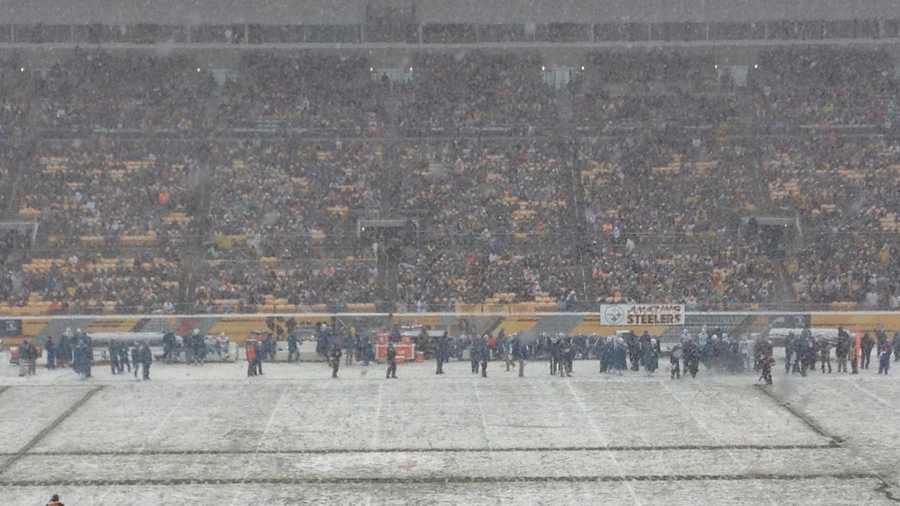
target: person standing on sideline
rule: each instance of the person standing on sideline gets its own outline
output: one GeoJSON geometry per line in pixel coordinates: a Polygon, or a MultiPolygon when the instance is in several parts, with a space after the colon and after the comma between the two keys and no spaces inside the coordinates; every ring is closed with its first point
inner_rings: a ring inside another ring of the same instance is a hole
{"type": "Polygon", "coordinates": [[[29,344],[27,340],[23,340],[18,348],[19,356],[18,354],[19,371],[18,375],[21,377],[27,376],[29,368],[27,360],[30,355],[29,344]]]}
{"type": "Polygon", "coordinates": [[[119,364],[120,372],[127,367],[128,372],[131,373],[131,363],[129,360],[129,352],[128,348],[127,343],[122,343],[119,347],[119,364]]]}
{"type": "Polygon", "coordinates": [[[118,345],[114,340],[110,340],[108,350],[110,365],[112,374],[115,375],[119,373],[119,360],[118,345]]]}
{"type": "Polygon", "coordinates": [[[140,359],[140,350],[137,342],[134,342],[130,350],[131,356],[131,361],[134,367],[134,378],[137,379],[138,375],[139,366],[141,362],[140,359]]]}
{"type": "Polygon", "coordinates": [[[84,343],[86,350],[84,355],[85,361],[84,374],[85,378],[92,378],[91,370],[93,363],[93,349],[92,338],[80,328],[76,328],[76,335],[79,340],[84,343]]]}
{"type": "Polygon", "coordinates": [[[479,342],[476,337],[472,337],[470,343],[470,356],[471,372],[474,374],[478,374],[480,360],[479,355],[479,342]]]}
{"type": "Polygon", "coordinates": [[[826,373],[826,365],[827,367],[827,373],[831,374],[832,372],[830,354],[830,343],[827,338],[823,338],[818,342],[819,350],[819,359],[821,366],[821,371],[823,374],[826,373]]]}
{"type": "Polygon", "coordinates": [[[865,332],[862,338],[862,361],[861,365],[863,369],[868,369],[870,364],[871,354],[873,349],[875,345],[875,341],[873,337],[868,333],[870,332],[865,332]]]}
{"type": "Polygon", "coordinates": [[[879,324],[879,328],[875,331],[876,346],[879,354],[883,346],[887,341],[887,335],[884,330],[883,325],[879,324]]]}
{"type": "Polygon", "coordinates": [[[892,350],[890,344],[885,340],[881,346],[879,352],[879,368],[878,373],[887,375],[890,367],[892,350]]]}
{"type": "Polygon", "coordinates": [[[36,344],[32,344],[29,348],[30,355],[29,368],[29,375],[36,375],[36,363],[38,358],[39,352],[38,348],[36,344]]]}
{"type": "Polygon", "coordinates": [[[512,342],[512,351],[511,351],[513,359],[518,363],[518,377],[524,377],[524,366],[528,356],[527,346],[521,342],[520,338],[517,335],[512,342]]]}
{"type": "Polygon", "coordinates": [[[837,373],[847,373],[847,360],[850,348],[850,336],[842,327],[838,327],[838,338],[835,347],[835,351],[837,362],[837,373]]]}
{"type": "Polygon", "coordinates": [[[362,366],[368,367],[370,362],[373,358],[373,353],[371,344],[368,333],[359,333],[358,336],[358,356],[360,356],[363,363],[362,366]]]}
{"type": "Polygon", "coordinates": [[[892,344],[894,356],[894,362],[900,360],[900,331],[896,331],[893,336],[892,340],[892,344]]]}
{"type": "Polygon", "coordinates": [[[440,375],[444,374],[443,369],[443,364],[449,359],[449,351],[448,336],[445,330],[444,333],[438,338],[436,353],[435,355],[437,367],[436,371],[436,375],[440,375]]]}
{"type": "Polygon", "coordinates": [[[680,344],[676,344],[671,351],[670,356],[670,379],[681,379],[681,367],[682,349],[680,344]]]}
{"type": "Polygon", "coordinates": [[[784,341],[785,355],[785,373],[787,374],[791,373],[792,357],[794,349],[794,343],[795,337],[793,332],[789,332],[784,341]]]}
{"type": "Polygon", "coordinates": [[[298,339],[294,333],[290,333],[288,336],[288,352],[289,350],[288,358],[288,362],[299,361],[299,352],[298,339]]]}
{"type": "Polygon", "coordinates": [[[340,365],[340,361],[342,354],[340,345],[336,343],[333,343],[330,355],[330,360],[332,368],[332,378],[338,378],[338,373],[340,365]]]}
{"type": "Polygon", "coordinates": [[[387,351],[387,364],[386,379],[397,379],[396,372],[397,368],[396,357],[396,350],[393,343],[389,341],[387,351]]]}
{"type": "Polygon", "coordinates": [[[657,344],[656,339],[651,339],[649,345],[643,346],[642,355],[642,360],[647,376],[652,375],[658,367],[658,361],[659,355],[656,344],[657,344]]]}
{"type": "Polygon", "coordinates": [[[150,368],[153,360],[151,351],[148,344],[144,342],[141,348],[141,352],[142,376],[143,380],[150,380],[150,368]]]}
{"type": "Polygon", "coordinates": [[[773,385],[772,374],[772,368],[775,362],[772,353],[768,352],[763,354],[760,361],[760,366],[761,374],[760,379],[765,381],[766,385],[773,385]]]}
{"type": "Polygon", "coordinates": [[[254,340],[249,340],[245,347],[246,359],[248,364],[247,377],[256,376],[256,359],[257,351],[254,340]]]}
{"type": "Polygon", "coordinates": [[[53,337],[49,336],[45,344],[46,358],[46,369],[56,369],[56,346],[53,341],[53,337]]]}
{"type": "Polygon", "coordinates": [[[344,365],[349,366],[353,365],[354,357],[354,353],[356,345],[355,342],[356,340],[355,331],[351,331],[344,339],[344,357],[345,361],[344,365]]]}
{"type": "Polygon", "coordinates": [[[489,337],[485,336],[479,340],[479,357],[481,369],[481,377],[486,378],[487,376],[487,367],[490,356],[490,353],[488,343],[488,338],[489,337]]]}
{"type": "Polygon", "coordinates": [[[61,368],[65,368],[71,364],[72,360],[72,351],[70,348],[70,341],[65,331],[60,337],[56,347],[56,364],[61,368]]]}

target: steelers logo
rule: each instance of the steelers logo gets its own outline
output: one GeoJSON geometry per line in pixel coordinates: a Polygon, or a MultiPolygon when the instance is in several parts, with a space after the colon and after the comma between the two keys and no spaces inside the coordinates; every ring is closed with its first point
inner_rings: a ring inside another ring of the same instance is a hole
{"type": "Polygon", "coordinates": [[[625,312],[620,306],[615,305],[609,306],[604,310],[604,315],[605,319],[609,325],[616,325],[621,324],[624,320],[625,316],[625,312]]]}

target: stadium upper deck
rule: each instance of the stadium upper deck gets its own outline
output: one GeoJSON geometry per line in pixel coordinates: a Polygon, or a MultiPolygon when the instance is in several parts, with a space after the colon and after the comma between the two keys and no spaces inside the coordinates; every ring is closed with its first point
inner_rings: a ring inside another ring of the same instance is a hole
{"type": "Polygon", "coordinates": [[[787,3],[764,0],[707,2],[702,0],[606,1],[602,2],[532,0],[525,9],[517,1],[474,2],[470,0],[286,0],[262,3],[236,0],[204,0],[187,3],[169,0],[155,2],[90,0],[80,2],[4,0],[0,8],[6,15],[0,29],[0,44],[110,44],[241,45],[280,44],[400,46],[413,45],[479,44],[574,45],[606,44],[729,43],[744,41],[752,44],[791,41],[871,41],[898,37],[900,10],[894,1],[882,0],[850,3],[838,0],[807,0],[787,3]]]}

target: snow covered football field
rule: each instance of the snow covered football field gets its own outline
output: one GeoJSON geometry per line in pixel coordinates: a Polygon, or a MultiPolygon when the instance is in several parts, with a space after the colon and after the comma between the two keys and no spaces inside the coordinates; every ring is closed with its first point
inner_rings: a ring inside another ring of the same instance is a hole
{"type": "Polygon", "coordinates": [[[807,378],[785,377],[780,363],[773,387],[766,391],[753,385],[756,376],[712,376],[702,371],[696,380],[669,381],[665,368],[651,379],[638,372],[619,377],[598,374],[596,361],[577,361],[573,378],[550,377],[546,361],[530,363],[522,380],[496,362],[489,364],[489,379],[471,376],[468,363],[451,362],[444,376],[434,376],[433,363],[400,365],[398,380],[385,381],[383,365],[342,367],[340,380],[333,380],[325,363],[264,364],[264,377],[246,378],[245,363],[202,366],[154,364],[151,383],[135,381],[130,375],[112,376],[106,366],[95,366],[93,380],[79,381],[71,371],[38,371],[38,377],[21,378],[0,359],[0,501],[1,505],[43,505],[54,492],[67,504],[453,504],[854,504],[893,504],[900,480],[900,376],[877,376],[875,367],[856,376],[810,374],[807,378]]]}

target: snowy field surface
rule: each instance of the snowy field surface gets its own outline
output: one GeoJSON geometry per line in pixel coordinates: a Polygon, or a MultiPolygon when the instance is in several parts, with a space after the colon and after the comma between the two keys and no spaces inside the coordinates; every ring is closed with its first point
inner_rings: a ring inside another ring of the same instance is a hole
{"type": "Polygon", "coordinates": [[[670,381],[665,370],[652,377],[630,372],[622,376],[600,375],[595,361],[577,361],[573,378],[550,377],[546,361],[528,364],[525,379],[506,372],[501,362],[490,363],[488,379],[470,375],[468,363],[450,363],[444,376],[434,376],[433,363],[400,365],[398,380],[385,380],[383,365],[345,367],[335,381],[325,363],[264,364],[264,376],[247,379],[245,364],[212,364],[202,367],[154,364],[150,382],[110,374],[108,367],[94,367],[94,378],[82,382],[70,370],[39,370],[36,377],[24,378],[0,360],[0,505],[43,505],[54,492],[69,505],[116,504],[689,504],[895,504],[900,488],[900,379],[865,370],[858,376],[812,373],[806,378],[776,374],[774,387],[763,389],[755,385],[756,375],[713,375],[702,370],[698,378],[670,381]]]}

